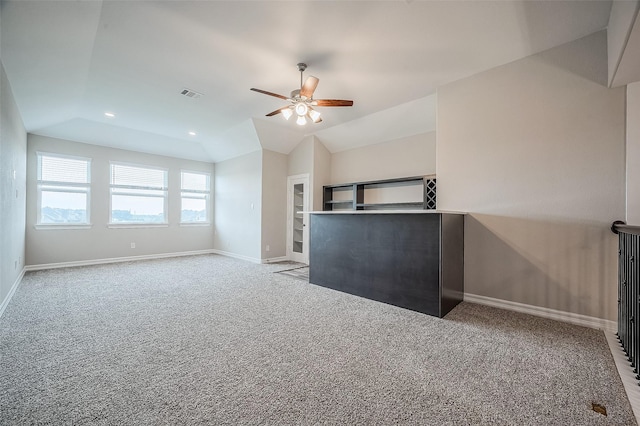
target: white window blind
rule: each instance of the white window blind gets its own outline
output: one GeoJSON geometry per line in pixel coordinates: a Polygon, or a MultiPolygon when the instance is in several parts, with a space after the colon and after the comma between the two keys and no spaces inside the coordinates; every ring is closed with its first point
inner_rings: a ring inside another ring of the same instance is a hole
{"type": "Polygon", "coordinates": [[[85,184],[89,183],[89,161],[86,159],[81,159],[40,154],[39,159],[38,175],[41,182],[44,181],[69,184],[77,183],[80,184],[85,184]]]}
{"type": "Polygon", "coordinates": [[[194,172],[189,172],[183,171],[181,174],[181,223],[209,223],[209,216],[210,176],[208,173],[194,172]]]}
{"type": "Polygon", "coordinates": [[[188,172],[182,172],[182,190],[187,191],[196,191],[209,192],[209,174],[202,173],[188,172]]]}
{"type": "Polygon", "coordinates": [[[148,167],[115,163],[111,163],[111,172],[110,176],[111,188],[111,224],[162,224],[167,223],[166,209],[167,204],[168,174],[166,170],[148,167]]]}
{"type": "Polygon", "coordinates": [[[111,184],[115,186],[122,187],[145,189],[167,190],[167,172],[164,170],[126,165],[111,163],[111,184]]]}
{"type": "Polygon", "coordinates": [[[90,178],[90,159],[38,152],[37,157],[37,225],[89,225],[90,178]]]}

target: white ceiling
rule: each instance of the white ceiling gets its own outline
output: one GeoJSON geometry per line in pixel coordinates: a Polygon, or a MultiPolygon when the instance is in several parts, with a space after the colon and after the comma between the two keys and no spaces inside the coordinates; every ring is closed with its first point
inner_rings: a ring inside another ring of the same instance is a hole
{"type": "Polygon", "coordinates": [[[28,132],[89,143],[191,159],[216,162],[262,148],[288,153],[307,134],[314,134],[333,152],[435,130],[435,89],[444,84],[591,34],[607,26],[611,1],[275,1],[3,1],[1,11],[1,57],[28,132]],[[250,91],[251,86],[285,95],[299,86],[298,62],[308,63],[307,74],[321,79],[314,98],[354,99],[353,108],[321,108],[324,122],[302,127],[279,116],[266,118],[265,114],[287,104],[281,100],[250,91]],[[184,87],[205,94],[197,100],[179,94],[184,87]],[[106,110],[116,113],[115,119],[103,116],[106,110]]]}

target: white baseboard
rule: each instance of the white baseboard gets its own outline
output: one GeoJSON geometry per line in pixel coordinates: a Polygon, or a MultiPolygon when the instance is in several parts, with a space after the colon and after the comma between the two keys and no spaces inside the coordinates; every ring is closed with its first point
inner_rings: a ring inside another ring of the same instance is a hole
{"type": "Polygon", "coordinates": [[[214,249],[210,252],[217,254],[225,256],[239,259],[251,262],[260,264],[262,263],[262,259],[246,256],[230,252],[228,252],[216,249],[214,249]]]}
{"type": "MultiPolygon", "coordinates": [[[[21,279],[25,271],[32,271],[70,267],[85,266],[123,262],[166,258],[206,254],[216,254],[239,259],[259,264],[279,262],[289,260],[286,256],[277,257],[265,259],[259,259],[215,249],[167,253],[149,255],[131,256],[125,257],[98,259],[42,264],[25,266],[22,272],[21,279]]],[[[4,302],[0,309],[0,315],[4,306],[4,302]]]]}
{"type": "Polygon", "coordinates": [[[29,265],[25,267],[25,271],[32,271],[48,269],[52,269],[70,267],[85,266],[133,261],[158,259],[163,258],[177,257],[207,254],[212,254],[216,252],[212,249],[202,250],[182,252],[165,253],[148,255],[133,256],[113,258],[85,260],[81,261],[64,262],[44,264],[34,265],[29,265]]]}
{"type": "Polygon", "coordinates": [[[0,316],[1,318],[5,310],[16,291],[19,286],[27,269],[23,268],[13,284],[7,295],[0,305],[0,316]]]}
{"type": "Polygon", "coordinates": [[[617,333],[617,323],[614,321],[572,313],[515,302],[472,294],[464,293],[464,301],[485,305],[532,315],[556,320],[586,327],[604,330],[613,333],[617,333]]]}
{"type": "Polygon", "coordinates": [[[289,260],[287,256],[279,256],[281,257],[277,257],[264,259],[261,260],[261,263],[266,264],[280,262],[289,260]]]}
{"type": "Polygon", "coordinates": [[[615,334],[611,332],[605,332],[605,335],[619,374],[637,422],[640,424],[640,387],[631,366],[615,334]]]}

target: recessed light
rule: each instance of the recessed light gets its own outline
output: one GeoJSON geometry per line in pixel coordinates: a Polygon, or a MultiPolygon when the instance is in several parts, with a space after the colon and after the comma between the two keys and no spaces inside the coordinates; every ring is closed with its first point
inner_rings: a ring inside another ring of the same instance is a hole
{"type": "Polygon", "coordinates": [[[113,118],[115,117],[115,114],[111,112],[105,112],[104,114],[106,117],[113,118]]]}
{"type": "Polygon", "coordinates": [[[190,131],[187,133],[191,136],[196,136],[196,132],[192,131],[190,131]]]}

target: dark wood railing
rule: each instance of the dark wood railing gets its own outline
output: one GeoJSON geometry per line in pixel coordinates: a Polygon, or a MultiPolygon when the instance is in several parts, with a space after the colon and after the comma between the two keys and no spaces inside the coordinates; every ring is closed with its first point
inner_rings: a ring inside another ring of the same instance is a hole
{"type": "Polygon", "coordinates": [[[640,315],[640,226],[630,226],[621,221],[615,221],[610,229],[619,236],[618,299],[618,339],[630,362],[637,379],[640,380],[640,331],[639,327],[640,315]]]}

